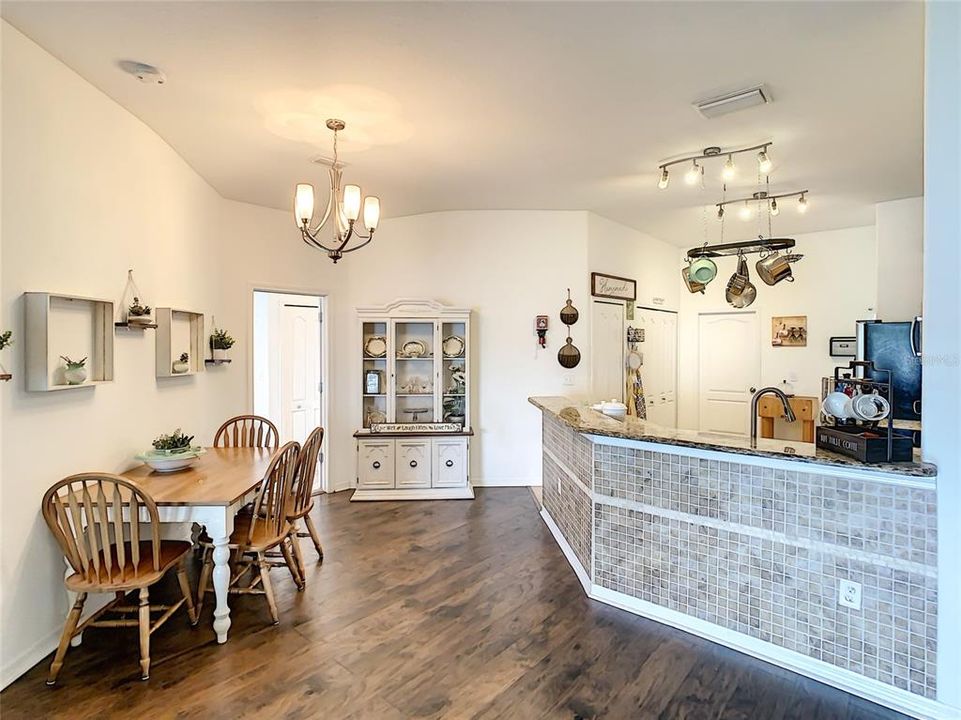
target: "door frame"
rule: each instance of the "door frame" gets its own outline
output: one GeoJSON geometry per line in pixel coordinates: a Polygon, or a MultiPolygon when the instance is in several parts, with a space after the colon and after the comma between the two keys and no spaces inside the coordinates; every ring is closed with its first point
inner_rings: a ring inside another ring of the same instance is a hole
{"type": "Polygon", "coordinates": [[[761,376],[763,372],[761,315],[758,310],[738,309],[727,310],[719,309],[700,311],[696,313],[696,327],[695,331],[696,345],[696,361],[695,368],[697,393],[696,397],[697,419],[697,431],[701,431],[702,424],[701,407],[702,394],[700,373],[701,353],[701,337],[700,328],[701,318],[705,316],[732,315],[754,315],[757,321],[757,376],[754,380],[754,386],[759,385],[761,376]]]}
{"type": "Polygon", "coordinates": [[[320,298],[322,318],[320,340],[321,345],[320,372],[320,379],[323,389],[321,393],[321,421],[325,431],[321,449],[324,459],[320,467],[320,488],[313,494],[330,493],[329,462],[330,433],[326,431],[329,420],[329,406],[330,338],[331,296],[326,289],[271,283],[256,282],[247,284],[248,301],[247,306],[247,335],[250,339],[247,349],[247,408],[252,412],[254,401],[254,305],[256,292],[313,296],[320,298]]]}

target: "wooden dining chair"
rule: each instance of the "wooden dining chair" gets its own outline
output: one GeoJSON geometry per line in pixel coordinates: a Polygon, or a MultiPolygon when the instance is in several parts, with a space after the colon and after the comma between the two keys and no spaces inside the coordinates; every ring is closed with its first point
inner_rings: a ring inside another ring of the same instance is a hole
{"type": "MultiPolygon", "coordinates": [[[[292,503],[292,494],[300,450],[298,442],[288,442],[271,459],[251,512],[238,512],[228,544],[236,559],[227,592],[238,594],[258,594],[265,595],[274,625],[279,622],[276,604],[269,572],[271,565],[266,554],[278,547],[289,565],[295,563],[288,546],[291,527],[288,517],[292,503]],[[238,583],[250,571],[256,575],[247,587],[241,587],[238,583]]],[[[206,593],[210,591],[209,586],[213,563],[213,542],[204,534],[198,539],[204,552],[198,592],[197,610],[199,614],[206,593]]]]}
{"type": "Polygon", "coordinates": [[[317,468],[317,462],[325,432],[322,427],[317,427],[310,433],[303,446],[298,464],[291,510],[288,519],[291,523],[291,545],[300,580],[298,584],[302,590],[306,577],[302,553],[299,544],[299,537],[310,537],[318,555],[318,561],[323,561],[324,553],[318,532],[310,515],[314,505],[312,492],[317,468]],[[308,531],[301,531],[299,524],[302,519],[308,531]]]}
{"type": "Polygon", "coordinates": [[[276,426],[267,418],[256,415],[240,415],[229,419],[221,425],[214,437],[214,447],[256,447],[269,448],[275,451],[280,447],[280,437],[276,426]]]}
{"type": "Polygon", "coordinates": [[[198,622],[187,577],[185,561],[192,545],[186,541],[160,540],[159,514],[154,500],[135,484],[119,476],[105,473],[85,473],[70,476],[53,485],[46,493],[42,502],[42,515],[74,572],[64,579],[67,589],[77,597],[67,617],[58,648],[50,668],[47,685],[55,684],[71,639],[89,627],[139,627],[141,678],[149,679],[150,658],[149,651],[150,635],[162,625],[186,602],[191,625],[198,622]],[[183,598],[172,605],[149,605],[149,588],[160,580],[174,565],[183,598]],[[78,625],[88,593],[115,593],[115,599],[84,622],[78,625]],[[99,620],[107,612],[138,613],[137,619],[99,620]],[[139,604],[134,606],[123,605],[127,592],[139,590],[139,604]],[[152,624],[150,612],[163,612],[152,624]],[[145,515],[149,526],[142,528],[141,520],[145,515]]]}

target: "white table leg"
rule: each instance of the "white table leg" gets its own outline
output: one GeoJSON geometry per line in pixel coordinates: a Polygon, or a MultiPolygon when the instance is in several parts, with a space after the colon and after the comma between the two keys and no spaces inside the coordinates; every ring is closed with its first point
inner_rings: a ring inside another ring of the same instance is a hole
{"type": "Polygon", "coordinates": [[[230,556],[227,536],[213,538],[214,549],[212,555],[214,565],[212,576],[216,601],[213,626],[217,636],[218,643],[222,644],[226,642],[231,621],[229,616],[230,612],[227,601],[230,572],[228,561],[230,556]]]}

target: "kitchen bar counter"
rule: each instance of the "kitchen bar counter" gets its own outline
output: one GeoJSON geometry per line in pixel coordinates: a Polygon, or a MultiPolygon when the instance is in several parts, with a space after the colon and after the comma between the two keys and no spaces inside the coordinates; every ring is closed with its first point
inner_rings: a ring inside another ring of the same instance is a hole
{"type": "Polygon", "coordinates": [[[850,468],[922,478],[936,476],[936,466],[920,462],[898,463],[864,463],[840,454],[818,448],[811,443],[758,438],[756,447],[752,447],[748,437],[662,427],[633,417],[622,420],[609,417],[582,404],[560,396],[530,397],[529,402],[545,412],[552,414],[576,431],[585,434],[730,453],[850,468]]]}
{"type": "Polygon", "coordinates": [[[934,466],[918,463],[868,465],[817,449],[811,444],[762,439],[754,449],[745,438],[669,429],[634,419],[615,420],[563,397],[529,398],[542,412],[543,518],[589,597],[698,635],[892,707],[937,716],[937,492],[934,466]],[[839,604],[845,582],[855,584],[854,608],[839,604]]]}

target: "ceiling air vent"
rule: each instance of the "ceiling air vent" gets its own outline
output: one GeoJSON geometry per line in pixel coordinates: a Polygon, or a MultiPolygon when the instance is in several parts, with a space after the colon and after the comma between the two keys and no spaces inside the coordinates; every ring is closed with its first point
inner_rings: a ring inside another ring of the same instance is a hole
{"type": "Polygon", "coordinates": [[[701,101],[695,102],[693,107],[704,117],[709,119],[746,109],[752,107],[772,102],[771,94],[765,86],[761,85],[701,101]]]}

